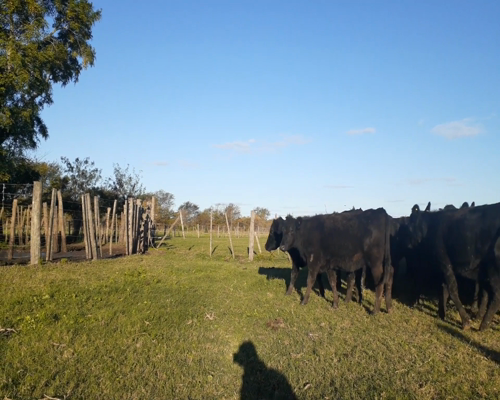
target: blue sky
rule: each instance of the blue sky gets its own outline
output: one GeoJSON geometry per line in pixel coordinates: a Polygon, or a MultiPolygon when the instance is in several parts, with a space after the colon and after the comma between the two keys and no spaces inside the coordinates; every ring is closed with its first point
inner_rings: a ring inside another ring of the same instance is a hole
{"type": "Polygon", "coordinates": [[[413,204],[432,202],[433,208],[475,201],[477,205],[500,201],[500,100],[499,1],[486,1],[382,1],[206,1],[101,1],[93,1],[102,11],[102,19],[95,27],[93,44],[97,53],[96,67],[83,72],[77,85],[54,89],[54,104],[42,112],[51,137],[40,145],[37,155],[47,160],[58,160],[60,156],[92,158],[108,177],[114,162],[141,170],[144,184],[149,191],[161,189],[174,193],[177,205],[189,200],[204,209],[218,203],[236,203],[247,216],[254,207],[266,207],[274,214],[308,215],[343,210],[352,206],[366,208],[384,207],[392,216],[408,215],[413,204]]]}

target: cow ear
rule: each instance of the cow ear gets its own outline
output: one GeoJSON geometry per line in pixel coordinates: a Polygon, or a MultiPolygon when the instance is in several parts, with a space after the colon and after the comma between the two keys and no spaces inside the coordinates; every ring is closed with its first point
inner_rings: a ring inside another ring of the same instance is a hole
{"type": "Polygon", "coordinates": [[[298,217],[296,221],[297,230],[298,229],[299,229],[301,225],[303,220],[302,217],[298,217]]]}
{"type": "Polygon", "coordinates": [[[428,203],[425,209],[425,212],[429,212],[431,207],[431,202],[428,202],[428,203]]]}
{"type": "Polygon", "coordinates": [[[420,209],[418,205],[419,204],[415,204],[412,208],[411,213],[413,214],[420,211],[420,209]]]}

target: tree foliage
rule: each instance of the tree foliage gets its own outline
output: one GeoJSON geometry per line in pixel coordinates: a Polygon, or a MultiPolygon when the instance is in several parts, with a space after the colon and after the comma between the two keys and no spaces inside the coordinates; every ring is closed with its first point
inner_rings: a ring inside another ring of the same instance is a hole
{"type": "Polygon", "coordinates": [[[173,194],[170,193],[163,190],[159,190],[151,194],[151,196],[155,196],[157,200],[156,221],[163,223],[168,223],[173,217],[174,211],[173,206],[174,208],[174,202],[175,198],[173,194]]]}
{"type": "Polygon", "coordinates": [[[40,115],[45,106],[52,104],[52,84],[59,84],[64,86],[71,82],[77,82],[82,69],[95,65],[95,49],[89,44],[92,37],[92,27],[101,18],[101,10],[94,10],[92,3],[86,0],[2,0],[0,4],[0,148],[31,149],[36,148],[39,138],[48,138],[48,130],[40,115]]]}
{"type": "Polygon", "coordinates": [[[241,213],[240,208],[239,206],[234,204],[235,203],[230,203],[224,208],[224,212],[227,216],[230,226],[232,226],[234,221],[239,220],[237,219],[241,218],[241,213]]]}
{"type": "Polygon", "coordinates": [[[105,187],[117,197],[121,199],[128,197],[139,197],[145,193],[145,189],[141,182],[140,171],[138,174],[133,167],[129,172],[129,164],[124,169],[118,164],[113,164],[114,168],[113,173],[113,177],[107,179],[105,187]]]}
{"type": "Polygon", "coordinates": [[[265,221],[269,218],[270,214],[270,211],[266,208],[258,207],[254,210],[257,217],[262,220],[265,221]]]}
{"type": "Polygon", "coordinates": [[[187,224],[190,224],[195,223],[194,222],[197,217],[199,213],[199,206],[189,201],[186,201],[186,202],[180,205],[178,210],[183,212],[183,222],[187,224]]]}
{"type": "Polygon", "coordinates": [[[80,196],[85,193],[99,190],[99,185],[101,181],[101,170],[95,167],[95,163],[88,158],[83,159],[77,158],[72,162],[67,157],[61,157],[63,172],[67,181],[66,190],[70,198],[74,201],[80,201],[80,196]]]}

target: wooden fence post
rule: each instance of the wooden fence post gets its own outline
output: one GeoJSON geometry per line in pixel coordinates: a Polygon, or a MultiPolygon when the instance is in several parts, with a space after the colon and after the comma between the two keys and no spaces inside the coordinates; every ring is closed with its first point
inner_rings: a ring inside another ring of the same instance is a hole
{"type": "Polygon", "coordinates": [[[174,222],[170,227],[165,233],[163,237],[159,243],[156,248],[159,248],[163,242],[170,233],[179,220],[180,219],[179,215],[174,222]]]}
{"type": "Polygon", "coordinates": [[[98,258],[102,258],[102,241],[101,230],[102,232],[100,221],[99,196],[94,196],[94,200],[95,226],[95,232],[98,258]]]}
{"type": "Polygon", "coordinates": [[[254,250],[254,240],[255,234],[254,227],[255,217],[255,213],[252,209],[251,214],[249,238],[249,260],[253,262],[254,250]]]}
{"type": "Polygon", "coordinates": [[[67,252],[66,235],[65,229],[64,212],[62,194],[61,190],[58,190],[57,193],[58,198],[59,222],[59,229],[61,233],[61,252],[65,253],[67,252]]]}
{"type": "Polygon", "coordinates": [[[210,212],[210,257],[212,257],[212,244],[213,246],[212,237],[212,230],[213,218],[212,209],[210,212]]]}
{"type": "Polygon", "coordinates": [[[58,233],[58,209],[57,205],[54,206],[54,210],[53,219],[54,217],[53,226],[51,248],[51,253],[50,260],[53,260],[53,254],[59,252],[58,233]]]}
{"type": "Polygon", "coordinates": [[[0,224],[1,228],[0,235],[0,240],[2,240],[5,235],[5,226],[3,218],[4,214],[4,207],[2,207],[0,211],[0,224]]]}
{"type": "Polygon", "coordinates": [[[37,265],[39,262],[41,254],[41,222],[42,190],[42,183],[39,181],[35,181],[33,185],[32,214],[31,212],[31,230],[30,253],[30,261],[31,265],[37,265]]]}
{"type": "Polygon", "coordinates": [[[49,214],[48,223],[48,236],[46,239],[47,243],[46,250],[46,261],[48,261],[52,260],[53,235],[53,231],[54,227],[53,225],[54,219],[54,210],[56,199],[56,189],[52,189],[52,194],[49,214]]]}
{"type": "Polygon", "coordinates": [[[181,208],[179,211],[180,215],[181,227],[182,231],[182,235],[185,240],[185,238],[184,227],[182,213],[183,210],[181,208]]]}
{"type": "MultiPolygon", "coordinates": [[[[109,207],[107,208],[106,219],[106,226],[104,240],[104,244],[106,244],[109,238],[110,226],[110,219],[111,207],[109,207]]],[[[112,230],[112,227],[111,228],[112,230]]]]}
{"type": "Polygon", "coordinates": [[[199,239],[200,237],[200,233],[199,224],[197,224],[197,235],[199,239]]]}
{"type": "Polygon", "coordinates": [[[134,210],[134,205],[133,198],[128,198],[127,211],[127,255],[129,255],[133,254],[133,232],[134,210]]]}
{"type": "Polygon", "coordinates": [[[17,203],[17,199],[14,199],[13,202],[12,209],[12,213],[10,225],[9,247],[8,251],[7,260],[10,261],[13,259],[13,249],[15,241],[15,225],[16,219],[17,203]]]}
{"type": "Polygon", "coordinates": [[[261,247],[259,239],[258,234],[256,234],[255,237],[258,247],[260,255],[261,253],[262,255],[261,247]]]}
{"type": "Polygon", "coordinates": [[[86,196],[87,218],[87,222],[90,240],[91,247],[92,251],[92,259],[96,261],[99,257],[99,254],[97,250],[96,232],[94,224],[95,224],[95,220],[92,211],[91,201],[91,197],[89,193],[87,193],[86,196]]]}
{"type": "Polygon", "coordinates": [[[112,253],[113,233],[113,232],[115,229],[116,210],[117,204],[117,200],[114,200],[113,209],[112,214],[111,227],[109,234],[109,254],[111,257],[112,253]]]}
{"type": "Polygon", "coordinates": [[[83,232],[84,238],[84,242],[86,254],[86,258],[87,260],[92,258],[92,256],[90,244],[90,240],[87,222],[88,219],[87,216],[86,197],[87,196],[83,195],[81,196],[82,206],[83,232]]]}
{"type": "Polygon", "coordinates": [[[231,251],[233,259],[235,259],[235,257],[233,245],[231,235],[229,224],[228,220],[227,213],[223,213],[225,214],[226,223],[228,231],[229,240],[231,248],[231,251]]]}
{"type": "Polygon", "coordinates": [[[24,246],[23,233],[24,218],[25,212],[24,214],[23,206],[19,206],[21,207],[18,207],[18,217],[17,215],[18,227],[17,231],[18,235],[18,242],[20,246],[24,246]]]}

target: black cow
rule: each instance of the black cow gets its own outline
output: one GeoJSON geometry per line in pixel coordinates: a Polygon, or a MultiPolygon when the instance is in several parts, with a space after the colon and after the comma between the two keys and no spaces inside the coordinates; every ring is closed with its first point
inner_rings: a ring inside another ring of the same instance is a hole
{"type": "MultiPolygon", "coordinates": [[[[280,217],[273,220],[268,238],[265,245],[265,250],[270,251],[278,249],[282,242],[284,226],[285,226],[285,220],[280,217]]],[[[299,251],[295,248],[290,248],[288,252],[292,261],[292,267],[290,283],[285,295],[289,295],[292,293],[300,268],[307,266],[307,261],[301,257],[299,251]]],[[[316,280],[322,297],[325,297],[325,293],[320,274],[317,274],[316,280]]]]}
{"type": "MultiPolygon", "coordinates": [[[[446,313],[446,306],[449,295],[445,285],[443,285],[442,275],[439,269],[431,266],[422,251],[420,251],[418,246],[410,249],[404,246],[401,241],[391,237],[391,258],[397,263],[401,258],[405,258],[407,267],[407,275],[412,284],[411,289],[410,303],[414,305],[417,303],[423,292],[431,293],[440,291],[439,300],[439,316],[444,320],[446,313]]],[[[470,279],[458,276],[461,291],[460,296],[465,295],[470,298],[472,294],[472,289],[470,279]]],[[[479,283],[475,282],[474,291],[471,310],[474,314],[478,313],[479,287],[479,283]]],[[[438,211],[449,211],[458,210],[455,206],[450,204],[438,211]]],[[[395,220],[401,221],[400,226],[408,222],[409,217],[403,217],[395,220]]],[[[469,204],[465,201],[459,209],[469,208],[469,204]]],[[[430,212],[430,201],[423,212],[430,212]]],[[[474,207],[475,203],[473,201],[470,207],[474,207]]],[[[485,310],[483,308],[483,316],[485,310]]],[[[480,311],[478,316],[481,316],[480,311]]]]}
{"type": "Polygon", "coordinates": [[[398,233],[399,240],[404,243],[411,249],[418,250],[430,270],[439,272],[444,283],[442,295],[440,299],[440,316],[444,318],[446,300],[449,295],[459,311],[464,329],[469,327],[469,318],[459,298],[456,275],[479,282],[483,290],[487,295],[483,306],[486,311],[480,327],[481,331],[486,329],[500,305],[500,203],[497,204],[433,212],[421,212],[418,205],[414,206],[407,225],[403,225],[398,233]]]}
{"type": "Polygon", "coordinates": [[[334,293],[334,307],[338,301],[335,282],[337,269],[351,273],[366,267],[371,271],[375,286],[376,297],[374,313],[380,311],[381,296],[386,283],[386,306],[389,313],[391,309],[392,269],[390,262],[390,218],[383,208],[356,213],[346,213],[314,216],[309,218],[297,218],[287,217],[282,241],[281,250],[286,251],[294,247],[299,251],[300,257],[308,261],[308,270],[307,289],[302,304],[307,304],[314,281],[319,273],[326,272],[334,293]]]}

